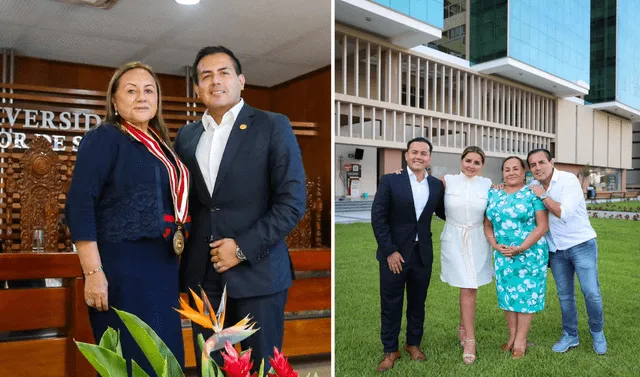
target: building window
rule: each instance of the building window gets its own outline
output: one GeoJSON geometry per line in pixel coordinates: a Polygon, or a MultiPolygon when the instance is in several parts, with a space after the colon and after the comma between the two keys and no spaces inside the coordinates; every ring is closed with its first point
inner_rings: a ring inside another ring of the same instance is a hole
{"type": "Polygon", "coordinates": [[[446,53],[463,59],[467,56],[465,55],[466,37],[466,25],[462,25],[443,32],[443,38],[434,42],[430,42],[427,46],[446,53]]]}
{"type": "Polygon", "coordinates": [[[455,15],[463,12],[466,11],[466,0],[452,0],[450,1],[445,1],[444,4],[444,18],[446,19],[455,15]]]}
{"type": "Polygon", "coordinates": [[[508,13],[508,0],[495,0],[491,1],[483,0],[471,0],[470,4],[471,8],[470,27],[470,63],[475,64],[502,58],[507,56],[507,35],[508,13]]]}
{"type": "Polygon", "coordinates": [[[621,169],[599,168],[591,168],[589,175],[589,184],[594,187],[598,191],[621,191],[621,169]]]}
{"type": "Polygon", "coordinates": [[[616,96],[616,0],[591,1],[591,38],[590,61],[591,67],[590,72],[590,89],[588,95],[585,96],[585,100],[590,103],[597,103],[611,101],[615,100],[616,96]]]}

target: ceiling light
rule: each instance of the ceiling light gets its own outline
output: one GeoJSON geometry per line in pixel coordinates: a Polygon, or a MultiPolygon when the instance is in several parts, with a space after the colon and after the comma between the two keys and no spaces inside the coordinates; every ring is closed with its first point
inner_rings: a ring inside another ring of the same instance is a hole
{"type": "Polygon", "coordinates": [[[199,0],[175,0],[178,4],[185,5],[194,5],[199,3],[201,1],[199,0]]]}

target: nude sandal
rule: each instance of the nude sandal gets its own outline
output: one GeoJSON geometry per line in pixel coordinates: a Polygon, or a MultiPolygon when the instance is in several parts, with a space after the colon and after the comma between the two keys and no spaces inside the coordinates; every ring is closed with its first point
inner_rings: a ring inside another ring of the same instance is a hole
{"type": "MultiPolygon", "coordinates": [[[[475,362],[476,358],[476,354],[463,353],[463,356],[462,354],[464,364],[469,365],[473,364],[475,362]]],[[[464,339],[463,341],[463,345],[466,343],[471,343],[475,344],[475,339],[464,339]]]]}

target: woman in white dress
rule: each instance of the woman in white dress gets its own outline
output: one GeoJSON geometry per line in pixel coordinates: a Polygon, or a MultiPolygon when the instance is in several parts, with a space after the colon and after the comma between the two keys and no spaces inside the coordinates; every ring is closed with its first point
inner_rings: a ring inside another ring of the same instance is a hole
{"type": "Polygon", "coordinates": [[[458,336],[463,349],[463,363],[472,364],[476,358],[476,349],[474,327],[477,288],[492,282],[493,270],[491,248],[484,235],[483,226],[491,180],[480,176],[484,164],[485,156],[481,148],[474,146],[464,149],[461,159],[461,173],[457,175],[448,175],[444,176],[446,223],[441,238],[441,280],[460,289],[460,324],[458,330],[458,336]]]}

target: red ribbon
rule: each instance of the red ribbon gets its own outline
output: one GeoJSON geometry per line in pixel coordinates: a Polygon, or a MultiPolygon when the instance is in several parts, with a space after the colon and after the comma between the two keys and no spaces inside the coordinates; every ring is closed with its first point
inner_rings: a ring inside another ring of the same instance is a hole
{"type": "Polygon", "coordinates": [[[148,150],[164,164],[167,169],[169,176],[170,186],[173,202],[175,215],[175,219],[172,218],[179,230],[185,222],[189,221],[188,210],[188,196],[189,172],[185,165],[181,162],[177,156],[157,134],[152,128],[148,128],[150,133],[155,139],[138,129],[123,121],[126,131],[136,140],[146,146],[148,150]],[[176,163],[176,167],[172,164],[163,151],[160,145],[161,144],[171,153],[176,163]]]}

